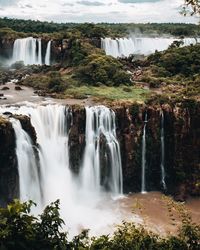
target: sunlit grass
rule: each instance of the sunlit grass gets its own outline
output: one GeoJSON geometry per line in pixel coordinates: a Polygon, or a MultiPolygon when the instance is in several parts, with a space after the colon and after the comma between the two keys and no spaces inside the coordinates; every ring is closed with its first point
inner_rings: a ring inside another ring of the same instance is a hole
{"type": "Polygon", "coordinates": [[[145,101],[148,96],[149,96],[150,92],[149,90],[144,89],[140,88],[123,86],[116,87],[112,87],[104,86],[104,85],[99,87],[89,86],[71,87],[66,90],[65,93],[68,97],[69,96],[76,98],[81,98],[79,99],[90,97],[94,97],[102,99],[114,100],[118,100],[139,101],[145,101]]]}

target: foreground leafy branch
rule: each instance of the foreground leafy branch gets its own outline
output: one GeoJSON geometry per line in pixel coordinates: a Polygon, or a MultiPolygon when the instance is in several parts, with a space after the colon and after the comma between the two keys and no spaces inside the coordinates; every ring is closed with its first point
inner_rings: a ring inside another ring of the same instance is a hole
{"type": "Polygon", "coordinates": [[[64,221],[60,218],[59,209],[59,201],[54,202],[45,208],[42,214],[37,218],[31,215],[31,206],[35,204],[31,201],[24,203],[20,203],[17,199],[11,204],[6,207],[8,208],[0,208],[0,249],[5,250],[14,250],[18,249],[23,250],[49,250],[53,249],[68,250],[81,250],[85,249],[92,250],[143,250],[149,249],[156,250],[197,250],[200,246],[200,226],[190,223],[186,216],[184,216],[182,228],[180,230],[178,236],[171,236],[166,238],[162,238],[157,235],[147,231],[142,227],[137,227],[132,223],[123,222],[122,226],[119,226],[112,236],[106,235],[90,238],[88,235],[89,230],[85,230],[80,234],[69,241],[66,233],[63,232],[64,221]]]}
{"type": "MultiPolygon", "coordinates": [[[[199,16],[200,12],[200,1],[198,0],[185,0],[185,6],[187,7],[191,7],[192,11],[189,13],[192,15],[198,14],[199,16]]],[[[186,15],[186,12],[185,13],[186,15]]]]}

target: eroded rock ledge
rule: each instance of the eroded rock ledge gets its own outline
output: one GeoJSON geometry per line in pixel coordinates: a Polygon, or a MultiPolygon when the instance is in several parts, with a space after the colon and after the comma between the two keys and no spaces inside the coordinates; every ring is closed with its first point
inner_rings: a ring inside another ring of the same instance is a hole
{"type": "Polygon", "coordinates": [[[29,117],[21,115],[20,116],[8,114],[4,117],[0,116],[0,206],[4,206],[10,202],[15,198],[19,198],[19,178],[17,162],[16,149],[16,140],[14,130],[12,124],[9,120],[10,117],[12,117],[19,120],[21,124],[23,129],[28,133],[32,140],[34,146],[38,145],[36,143],[37,140],[35,130],[31,124],[29,117]]]}

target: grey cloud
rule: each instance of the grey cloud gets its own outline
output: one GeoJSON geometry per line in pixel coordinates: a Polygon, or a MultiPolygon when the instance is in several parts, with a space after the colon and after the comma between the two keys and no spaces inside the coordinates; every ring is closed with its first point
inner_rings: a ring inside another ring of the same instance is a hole
{"type": "Polygon", "coordinates": [[[85,0],[80,0],[82,1],[77,1],[78,4],[90,6],[101,6],[106,5],[98,1],[91,1],[93,2],[85,0]]]}
{"type": "Polygon", "coordinates": [[[72,3],[63,3],[62,6],[71,6],[71,7],[75,5],[72,3]]]}
{"type": "Polygon", "coordinates": [[[33,8],[33,6],[28,4],[24,6],[28,8],[33,8]]]}

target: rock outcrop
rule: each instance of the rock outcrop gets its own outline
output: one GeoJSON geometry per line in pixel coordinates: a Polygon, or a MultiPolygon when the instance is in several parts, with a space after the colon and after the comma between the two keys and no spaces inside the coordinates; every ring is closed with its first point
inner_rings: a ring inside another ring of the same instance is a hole
{"type": "MultiPolygon", "coordinates": [[[[19,180],[17,160],[16,151],[16,142],[15,133],[11,123],[8,118],[2,117],[0,115],[0,206],[4,206],[9,203],[15,198],[19,198],[19,180]]],[[[23,129],[28,133],[32,140],[33,146],[37,146],[36,143],[36,135],[35,130],[31,124],[29,117],[20,115],[20,116],[15,115],[13,116],[10,114],[5,114],[9,117],[11,116],[14,118],[19,120],[21,124],[23,129]]],[[[37,157],[37,150],[34,151],[37,157]]]]}
{"type": "Polygon", "coordinates": [[[15,137],[14,130],[13,130],[11,122],[4,118],[0,117],[0,205],[4,206],[8,203],[11,202],[14,197],[18,197],[19,195],[19,186],[17,164],[17,158],[15,152],[15,137]]]}

